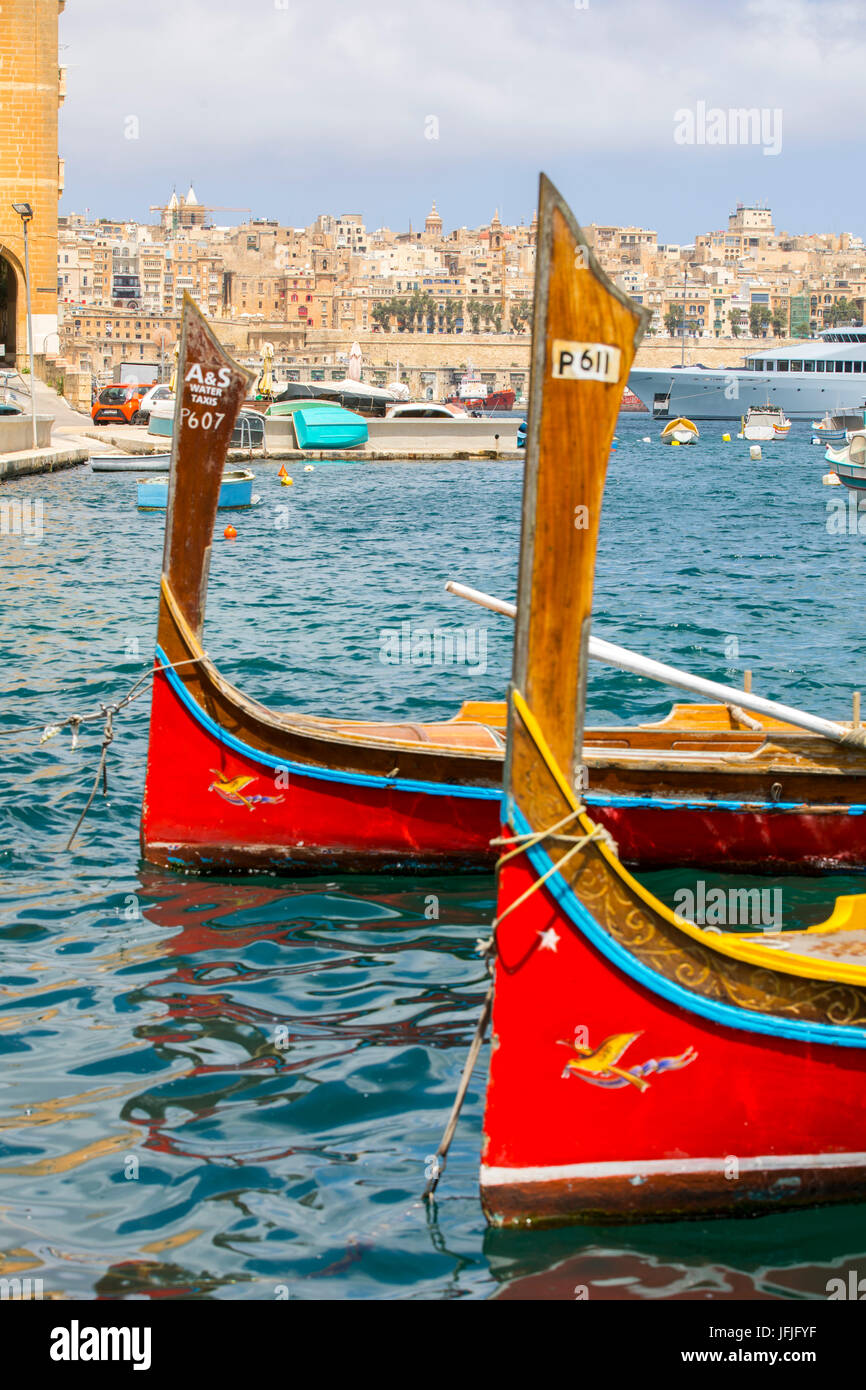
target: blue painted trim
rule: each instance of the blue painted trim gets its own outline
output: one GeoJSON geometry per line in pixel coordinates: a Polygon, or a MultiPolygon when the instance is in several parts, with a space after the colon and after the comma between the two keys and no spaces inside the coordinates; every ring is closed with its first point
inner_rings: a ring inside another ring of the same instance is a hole
{"type": "MultiPolygon", "coordinates": [[[[498,789],[471,787],[442,783],[433,783],[401,778],[384,778],[373,775],[337,771],[279,759],[253,747],[222,728],[190,697],[175,670],[169,669],[162,671],[171,688],[195,722],[220,743],[253,762],[272,770],[283,770],[315,780],[387,790],[393,789],[419,794],[481,800],[501,800],[501,793],[498,789]]],[[[165,668],[169,667],[168,658],[160,646],[156,646],[156,658],[165,668]]]]}
{"type": "MultiPolygon", "coordinates": [[[[687,810],[720,810],[753,813],[797,811],[808,814],[812,808],[801,802],[770,802],[758,799],[742,800],[704,800],[693,798],[678,799],[643,795],[596,793],[587,792],[583,799],[588,806],[687,810]]],[[[861,815],[866,813],[866,804],[852,804],[837,814],[861,815]]]]}
{"type": "MultiPolygon", "coordinates": [[[[576,929],[613,965],[642,987],[691,1013],[704,1017],[717,1024],[742,1030],[805,1042],[862,1048],[866,1047],[866,1029],[829,1024],[803,1023],[755,1013],[701,997],[656,973],[639,961],[624,947],[604,931],[558,872],[551,875],[542,888],[550,892],[576,929]]],[[[540,875],[552,868],[553,862],[541,846],[534,846],[526,852],[534,870],[540,875]]],[[[532,829],[514,801],[510,807],[516,833],[527,834],[532,829]]]]}

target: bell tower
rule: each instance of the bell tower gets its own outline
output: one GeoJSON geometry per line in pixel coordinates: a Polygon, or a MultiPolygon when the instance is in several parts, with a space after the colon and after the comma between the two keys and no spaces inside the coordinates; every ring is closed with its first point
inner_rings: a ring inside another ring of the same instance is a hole
{"type": "Polygon", "coordinates": [[[65,94],[65,70],[58,66],[58,20],[66,0],[3,0],[0,21],[0,104],[3,126],[0,142],[0,366],[26,365],[27,337],[24,240],[22,218],[11,206],[29,207],[33,216],[27,220],[34,355],[57,348],[57,230],[58,202],[63,189],[63,166],[58,157],[58,111],[65,94]]]}

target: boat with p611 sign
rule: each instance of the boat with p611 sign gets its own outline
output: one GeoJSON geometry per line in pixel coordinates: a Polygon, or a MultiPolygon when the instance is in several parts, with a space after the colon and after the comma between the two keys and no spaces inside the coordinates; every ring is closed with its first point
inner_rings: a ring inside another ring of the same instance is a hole
{"type": "Polygon", "coordinates": [[[866,895],[839,899],[827,921],[808,929],[752,935],[708,929],[674,913],[626,871],[609,836],[587,813],[576,776],[583,757],[586,678],[595,560],[605,474],[623,380],[645,324],[645,314],[605,277],[562,198],[545,178],[541,180],[530,416],[535,428],[528,444],[496,916],[487,952],[494,962],[491,1047],[480,1180],[483,1210],[494,1225],[525,1225],[739,1215],[866,1198],[866,895]],[[562,340],[596,344],[621,363],[611,376],[562,377],[556,369],[562,340]],[[587,527],[572,525],[578,506],[588,517],[587,527]]]}
{"type": "MultiPolygon", "coordinates": [[[[467,702],[453,719],[430,723],[342,719],[266,708],[228,683],[201,647],[210,549],[228,439],[230,398],[211,413],[197,408],[193,381],[185,388],[180,435],[173,444],[169,510],[160,602],[158,645],[141,835],[144,856],[157,864],[216,872],[257,868],[290,872],[330,870],[483,869],[491,865],[502,778],[504,707],[498,702],[467,702]],[[209,430],[187,423],[200,417],[209,430]]],[[[721,703],[677,707],[663,724],[590,729],[585,756],[593,813],[615,834],[629,863],[741,865],[763,870],[866,866],[866,760],[856,729],[655,663],[593,636],[588,645],[592,657],[721,703]]],[[[184,317],[189,371],[240,374],[189,304],[184,317]]]]}
{"type": "Polygon", "coordinates": [[[693,420],[738,420],[752,407],[761,407],[769,403],[782,409],[789,421],[815,419],[828,412],[834,414],[859,408],[866,397],[866,328],[860,327],[827,329],[816,338],[754,354],[746,359],[745,366],[720,367],[632,368],[628,385],[659,420],[685,416],[693,420]]]}

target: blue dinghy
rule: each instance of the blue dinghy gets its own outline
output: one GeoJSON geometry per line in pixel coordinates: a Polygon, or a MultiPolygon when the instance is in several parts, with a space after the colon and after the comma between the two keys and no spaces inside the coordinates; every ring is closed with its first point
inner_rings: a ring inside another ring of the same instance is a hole
{"type": "MultiPolygon", "coordinates": [[[[222,508],[246,508],[252,506],[258,499],[252,495],[252,486],[255,475],[247,470],[225,471],[220,488],[218,506],[222,508]]],[[[140,510],[163,510],[167,508],[168,478],[163,477],[139,480],[137,487],[137,505],[140,510]]]]}
{"type": "Polygon", "coordinates": [[[365,419],[353,412],[338,406],[303,408],[294,410],[293,415],[295,432],[298,446],[303,449],[329,449],[355,447],[365,444],[368,438],[368,427],[365,419]]]}

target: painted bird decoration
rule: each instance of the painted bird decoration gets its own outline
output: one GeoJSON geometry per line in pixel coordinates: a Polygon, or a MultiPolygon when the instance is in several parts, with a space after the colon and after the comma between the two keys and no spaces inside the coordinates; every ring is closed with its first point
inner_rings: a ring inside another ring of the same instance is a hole
{"type": "Polygon", "coordinates": [[[614,1088],[632,1085],[643,1093],[649,1088],[648,1075],[685,1067],[697,1058],[697,1052],[690,1046],[679,1056],[657,1059],[653,1058],[628,1070],[617,1065],[629,1047],[642,1033],[638,1032],[612,1034],[596,1048],[585,1047],[572,1042],[562,1043],[578,1054],[567,1062],[562,1073],[563,1077],[576,1077],[594,1084],[614,1088]]]}
{"type": "Polygon", "coordinates": [[[274,804],[283,801],[283,796],[269,796],[258,794],[243,796],[244,789],[256,780],[254,776],[242,775],[230,779],[220,770],[210,769],[215,781],[209,786],[209,791],[214,791],[231,805],[245,806],[252,811],[257,804],[274,804]]]}

